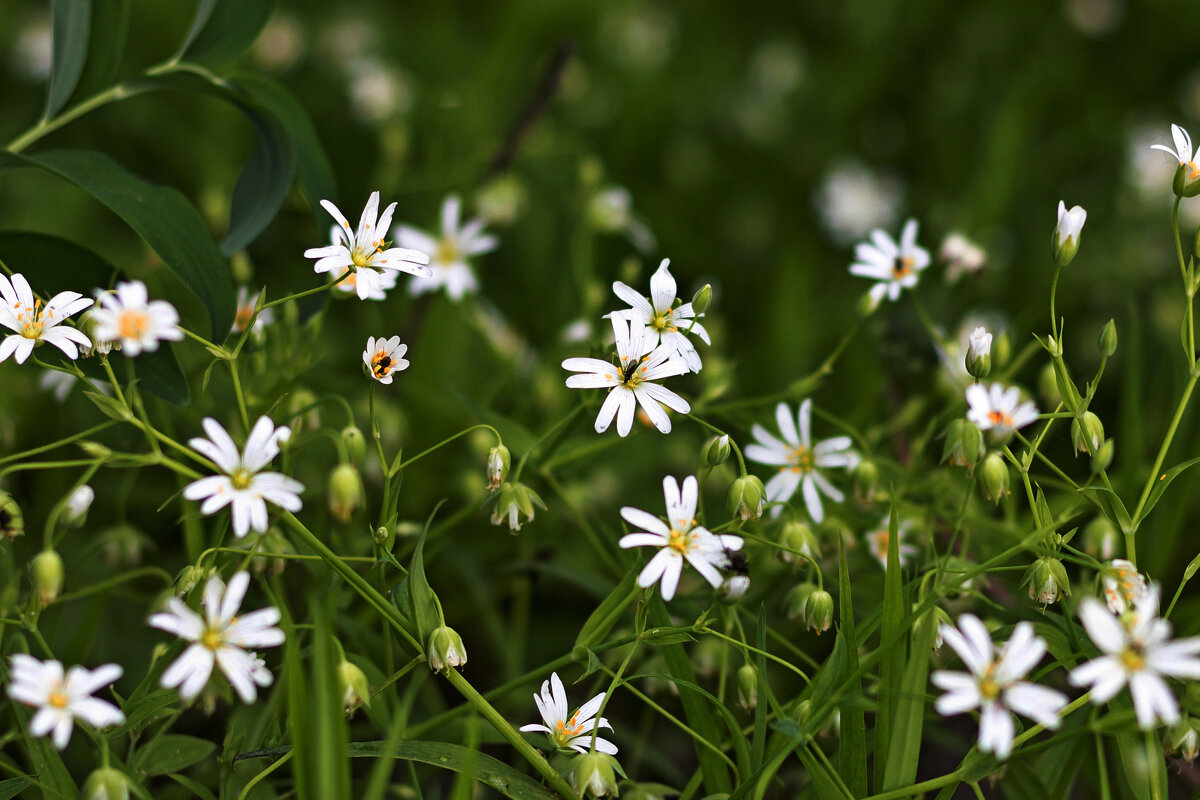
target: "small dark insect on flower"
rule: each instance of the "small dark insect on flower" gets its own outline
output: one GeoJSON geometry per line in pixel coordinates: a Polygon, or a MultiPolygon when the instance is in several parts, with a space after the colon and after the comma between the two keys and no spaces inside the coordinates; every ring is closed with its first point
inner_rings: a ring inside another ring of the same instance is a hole
{"type": "Polygon", "coordinates": [[[376,377],[380,377],[387,374],[391,366],[391,358],[385,355],[376,362],[374,369],[376,377]]]}
{"type": "Polygon", "coordinates": [[[744,552],[737,550],[724,549],[728,565],[728,569],[737,575],[744,576],[749,576],[749,566],[748,559],[744,552]]]}
{"type": "Polygon", "coordinates": [[[627,382],[632,379],[638,368],[640,362],[636,359],[631,359],[629,364],[622,368],[622,375],[623,381],[627,382]]]}

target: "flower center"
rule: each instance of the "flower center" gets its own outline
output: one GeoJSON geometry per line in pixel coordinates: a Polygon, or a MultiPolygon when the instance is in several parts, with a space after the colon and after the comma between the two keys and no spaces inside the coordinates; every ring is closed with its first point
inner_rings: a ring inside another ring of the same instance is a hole
{"type": "Polygon", "coordinates": [[[381,350],[372,357],[372,373],[377,379],[381,379],[389,374],[395,363],[385,351],[381,350]]]}
{"type": "Polygon", "coordinates": [[[460,252],[456,242],[451,238],[444,238],[439,241],[433,261],[439,264],[446,265],[451,264],[459,260],[460,256],[460,252]]]}
{"type": "Polygon", "coordinates": [[[674,528],[669,531],[667,547],[681,555],[686,555],[690,548],[694,538],[688,530],[681,531],[674,528]]]}
{"type": "Polygon", "coordinates": [[[1131,648],[1124,650],[1119,657],[1121,663],[1128,673],[1140,672],[1145,667],[1145,659],[1142,654],[1131,648]]]}
{"type": "Polygon", "coordinates": [[[68,707],[68,697],[60,690],[55,690],[50,693],[47,701],[50,706],[57,709],[62,709],[68,707]]]}
{"type": "Polygon", "coordinates": [[[629,389],[634,389],[645,380],[644,374],[648,368],[645,364],[649,357],[648,354],[640,359],[632,358],[622,358],[622,385],[629,389]]]}
{"type": "Polygon", "coordinates": [[[660,332],[675,332],[679,329],[674,323],[672,310],[669,309],[662,312],[655,312],[650,321],[650,326],[660,332]]]}
{"type": "Polygon", "coordinates": [[[892,274],[893,280],[900,280],[914,273],[914,262],[913,258],[904,256],[896,256],[892,269],[892,274]]]}
{"type": "Polygon", "coordinates": [[[117,328],[120,338],[127,339],[141,339],[151,327],[150,315],[143,311],[127,310],[120,313],[117,319],[117,328]]]}
{"type": "Polygon", "coordinates": [[[815,466],[814,456],[810,448],[802,445],[794,448],[789,448],[792,464],[791,471],[799,473],[804,473],[811,472],[815,466]]]}
{"type": "Polygon", "coordinates": [[[1191,172],[1189,176],[1189,180],[1193,180],[1200,177],[1200,170],[1194,162],[1195,161],[1182,162],[1187,166],[1191,168],[1191,172]]]}
{"type": "Polygon", "coordinates": [[[234,326],[234,330],[238,332],[243,331],[247,327],[254,312],[254,305],[248,305],[238,308],[235,317],[234,326]]]}
{"type": "Polygon", "coordinates": [[[38,299],[34,303],[34,307],[27,307],[16,317],[21,327],[21,336],[30,339],[39,339],[46,322],[53,318],[53,312],[47,309],[44,319],[40,309],[42,300],[38,299]]]}
{"type": "Polygon", "coordinates": [[[231,478],[231,482],[234,488],[238,490],[243,490],[249,488],[254,474],[242,466],[232,473],[231,478]]]}
{"type": "Polygon", "coordinates": [[[1011,427],[1013,422],[1013,417],[1007,413],[997,410],[993,410],[988,413],[987,418],[993,425],[998,426],[1011,427]]]}
{"type": "Polygon", "coordinates": [[[578,710],[566,721],[559,721],[555,723],[555,735],[556,744],[561,748],[567,748],[569,740],[583,733],[583,726],[578,723],[578,710]]]}
{"type": "Polygon", "coordinates": [[[200,637],[200,643],[205,647],[215,652],[223,645],[223,633],[219,629],[207,628],[200,637]]]}

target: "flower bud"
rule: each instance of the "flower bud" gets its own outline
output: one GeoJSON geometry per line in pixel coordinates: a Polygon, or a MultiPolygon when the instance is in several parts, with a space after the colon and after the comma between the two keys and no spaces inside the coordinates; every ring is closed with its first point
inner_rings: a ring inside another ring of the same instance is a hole
{"type": "Polygon", "coordinates": [[[176,577],[175,588],[177,596],[183,597],[190,593],[196,586],[206,582],[211,577],[217,573],[214,567],[203,567],[192,565],[181,570],[176,577]]]}
{"type": "Polygon", "coordinates": [[[582,795],[591,797],[618,796],[618,789],[616,775],[621,768],[613,756],[596,751],[576,755],[570,766],[573,785],[576,791],[582,795]]]}
{"type": "Polygon", "coordinates": [[[965,358],[965,366],[968,373],[976,379],[984,379],[990,374],[991,366],[991,353],[993,336],[983,326],[975,328],[970,335],[967,352],[965,358]]]}
{"type": "Polygon", "coordinates": [[[357,469],[350,463],[340,464],[331,471],[328,483],[328,503],[331,514],[342,523],[347,523],[363,503],[365,492],[357,469]]]}
{"type": "Polygon", "coordinates": [[[834,602],[830,594],[822,589],[818,589],[809,595],[805,602],[804,609],[804,624],[818,635],[830,627],[833,619],[834,602]]]}
{"type": "Polygon", "coordinates": [[[490,448],[487,464],[488,488],[492,490],[498,489],[506,479],[511,465],[511,455],[509,449],[502,444],[490,448]]]}
{"type": "Polygon", "coordinates": [[[1026,573],[1025,581],[1029,587],[1028,592],[1030,597],[1043,605],[1047,605],[1056,602],[1064,596],[1070,596],[1070,584],[1064,567],[1060,559],[1049,557],[1043,557],[1036,560],[1026,573]]]}
{"type": "Polygon", "coordinates": [[[984,455],[985,450],[982,434],[978,427],[972,422],[964,418],[959,418],[952,421],[945,430],[945,440],[942,461],[946,461],[955,466],[961,466],[972,469],[984,455]]]}
{"type": "Polygon", "coordinates": [[[1171,728],[1166,739],[1166,751],[1182,759],[1189,761],[1195,760],[1200,753],[1200,720],[1184,715],[1182,719],[1171,728]]]}
{"type": "Polygon", "coordinates": [[[1074,449],[1078,452],[1095,453],[1104,440],[1104,430],[1103,425],[1097,415],[1090,411],[1086,411],[1072,420],[1071,429],[1071,436],[1074,449]]]}
{"type": "Polygon", "coordinates": [[[1111,357],[1117,348],[1118,338],[1114,320],[1110,318],[1102,330],[1098,340],[1097,346],[1101,355],[1105,357],[1111,357]]]}
{"type": "Polygon", "coordinates": [[[748,575],[738,574],[727,577],[722,583],[718,591],[718,598],[723,604],[730,605],[736,604],[748,591],[750,587],[750,579],[748,575]]]}
{"type": "Polygon", "coordinates": [[[351,714],[361,706],[370,707],[370,693],[367,678],[361,669],[347,660],[343,660],[338,666],[338,674],[343,693],[343,705],[346,713],[351,714]]]}
{"type": "Polygon", "coordinates": [[[809,527],[798,521],[790,521],[784,525],[780,533],[780,544],[787,550],[777,550],[778,557],[786,563],[801,563],[805,557],[814,562],[820,559],[820,544],[818,538],[809,527]]]}
{"type": "Polygon", "coordinates": [[[1062,396],[1058,387],[1056,371],[1052,362],[1047,362],[1039,372],[1037,381],[1038,393],[1045,405],[1051,408],[1057,407],[1062,401],[1062,396]]]}
{"type": "Polygon", "coordinates": [[[1115,553],[1119,542],[1118,531],[1115,525],[1105,517],[1101,515],[1092,520],[1083,530],[1082,534],[1083,546],[1084,551],[1101,561],[1109,561],[1115,553]]]}
{"type": "Polygon", "coordinates": [[[702,459],[709,467],[716,467],[726,462],[731,453],[731,445],[728,435],[723,435],[709,440],[705,445],[702,451],[702,459]]]}
{"type": "Polygon", "coordinates": [[[869,499],[873,497],[878,480],[879,471],[874,462],[869,459],[863,459],[854,467],[853,476],[855,489],[860,495],[869,499]]]}
{"type": "Polygon", "coordinates": [[[788,618],[805,624],[804,608],[809,596],[818,589],[810,581],[795,585],[785,596],[785,603],[788,618]]]}
{"type": "Polygon", "coordinates": [[[125,775],[116,769],[107,767],[95,770],[88,777],[81,794],[81,800],[126,800],[130,797],[129,782],[125,775]]]}
{"type": "Polygon", "coordinates": [[[1114,454],[1115,448],[1115,444],[1114,440],[1110,438],[1103,443],[1092,457],[1090,465],[1092,473],[1098,473],[1108,469],[1111,464],[1114,454]]]}
{"type": "Polygon", "coordinates": [[[997,452],[993,451],[988,453],[984,459],[979,471],[979,484],[984,498],[998,505],[1001,498],[1009,492],[1009,471],[1003,457],[997,452]]]}
{"type": "Polygon", "coordinates": [[[365,456],[366,451],[365,438],[363,432],[355,425],[351,424],[344,428],[341,433],[341,438],[351,462],[356,463],[361,463],[365,456]]]}
{"type": "Polygon", "coordinates": [[[1192,163],[1181,162],[1173,178],[1172,187],[1173,191],[1178,197],[1186,199],[1200,195],[1200,173],[1192,163]]]}
{"type": "Polygon", "coordinates": [[[137,528],[127,523],[121,523],[103,530],[97,538],[101,559],[110,567],[120,568],[137,566],[141,563],[144,552],[154,547],[154,542],[137,528]]]}
{"type": "Polygon", "coordinates": [[[1115,559],[1105,566],[1101,574],[1101,582],[1106,603],[1109,609],[1114,615],[1121,616],[1148,593],[1148,583],[1146,577],[1139,572],[1134,564],[1124,559],[1115,559]]]}
{"type": "Polygon", "coordinates": [[[438,672],[448,668],[463,666],[467,661],[467,655],[464,644],[459,634],[450,627],[443,625],[433,630],[429,637],[426,654],[428,664],[431,670],[438,672]]]}
{"type": "Polygon", "coordinates": [[[1052,253],[1055,260],[1060,267],[1065,267],[1074,259],[1079,247],[1081,231],[1086,221],[1087,213],[1083,208],[1077,205],[1067,210],[1064,202],[1060,201],[1058,208],[1058,222],[1052,238],[1052,253]]]}
{"type": "Polygon", "coordinates": [[[84,484],[76,488],[67,499],[62,512],[61,521],[68,527],[77,528],[85,524],[88,511],[95,497],[94,490],[88,485],[84,484]]]}
{"type": "Polygon", "coordinates": [[[692,300],[692,307],[694,312],[698,316],[704,313],[708,308],[712,300],[713,292],[711,285],[707,283],[695,293],[692,300]]]}
{"type": "Polygon", "coordinates": [[[534,504],[545,510],[546,507],[537,493],[520,483],[515,484],[505,482],[494,493],[491,500],[494,505],[490,523],[497,526],[507,523],[513,533],[519,531],[523,523],[520,518],[524,516],[524,522],[532,521],[534,517],[534,504]]]}
{"type": "Polygon", "coordinates": [[[606,232],[620,232],[628,226],[632,218],[632,199],[628,190],[618,186],[610,186],[597,191],[589,202],[587,212],[589,220],[596,229],[606,232]]]}
{"type": "Polygon", "coordinates": [[[12,539],[24,534],[24,528],[23,513],[14,498],[6,491],[0,489],[0,535],[6,538],[12,539]]]}
{"type": "Polygon", "coordinates": [[[865,318],[871,316],[878,308],[882,300],[884,295],[871,292],[864,293],[856,305],[856,309],[860,317],[865,318]]]}
{"type": "Polygon", "coordinates": [[[765,487],[760,479],[752,475],[742,475],[731,483],[727,496],[727,506],[729,513],[743,521],[758,519],[762,514],[766,499],[765,487]]]}
{"type": "Polygon", "coordinates": [[[62,559],[57,552],[51,549],[47,549],[35,556],[30,565],[33,590],[39,607],[44,608],[58,598],[64,581],[64,567],[62,559]]]}
{"type": "Polygon", "coordinates": [[[736,679],[738,701],[747,712],[752,711],[757,707],[758,672],[754,665],[745,664],[737,670],[736,679]]]}

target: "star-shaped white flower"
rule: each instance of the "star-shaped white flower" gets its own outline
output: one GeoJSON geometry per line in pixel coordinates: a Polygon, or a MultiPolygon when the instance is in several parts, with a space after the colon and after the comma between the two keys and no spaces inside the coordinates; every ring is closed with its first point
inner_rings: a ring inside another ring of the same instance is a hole
{"type": "MultiPolygon", "coordinates": [[[[556,673],[552,673],[551,680],[543,682],[540,693],[532,695],[544,724],[530,724],[520,727],[521,731],[546,733],[556,749],[563,750],[572,749],[580,753],[589,753],[592,737],[597,728],[613,728],[605,718],[595,719],[604,701],[605,693],[600,693],[570,714],[565,689],[562,682],[556,673]]],[[[596,751],[612,755],[618,752],[617,746],[603,738],[596,737],[596,751]]]]}
{"type": "MultiPolygon", "coordinates": [[[[821,469],[841,468],[854,469],[861,459],[852,449],[852,439],[847,436],[834,437],[813,444],[811,432],[811,399],[806,399],[800,404],[797,421],[793,421],[789,407],[784,403],[777,404],[776,419],[783,441],[777,438],[760,425],[752,425],[751,433],[757,441],[745,447],[745,457],[753,461],[778,467],[780,471],[765,484],[768,503],[786,503],[800,487],[810,516],[817,524],[825,519],[821,493],[840,504],[845,496],[821,473],[821,469]]],[[[776,518],[783,508],[777,504],[770,512],[776,518]]]]}
{"type": "Polygon", "coordinates": [[[466,294],[477,292],[478,283],[467,259],[494,250],[498,244],[496,238],[483,232],[485,221],[477,217],[460,226],[461,199],[452,194],[445,199],[441,208],[441,232],[439,237],[409,226],[400,226],[398,233],[399,241],[406,246],[428,253],[431,258],[430,265],[432,275],[409,283],[409,292],[414,295],[444,289],[451,299],[457,301],[466,294]]]}
{"type": "Polygon", "coordinates": [[[1171,130],[1175,146],[1173,149],[1165,145],[1157,144],[1151,145],[1151,149],[1157,149],[1168,153],[1176,158],[1180,163],[1191,168],[1188,180],[1194,180],[1200,177],[1200,168],[1195,164],[1200,158],[1200,146],[1193,150],[1191,137],[1185,129],[1178,125],[1172,123],[1171,130]]]}
{"type": "Polygon", "coordinates": [[[239,450],[223,426],[213,418],[204,418],[202,425],[209,438],[195,437],[188,442],[190,446],[214,462],[225,474],[202,478],[187,485],[182,493],[186,499],[196,501],[203,500],[200,510],[203,515],[211,515],[231,503],[233,528],[236,538],[244,537],[251,528],[261,533],[269,528],[265,500],[294,513],[303,507],[298,494],[304,490],[303,484],[280,473],[262,471],[279,453],[279,444],[290,439],[291,429],[283,425],[277,430],[267,416],[258,419],[247,439],[244,452],[239,450]]]}
{"type": "Polygon", "coordinates": [[[646,325],[645,346],[647,353],[661,344],[670,345],[683,357],[692,372],[699,372],[701,368],[701,359],[688,335],[693,333],[707,344],[711,344],[708,333],[697,319],[702,316],[695,313],[690,301],[672,309],[676,298],[677,286],[674,278],[669,271],[669,259],[663,259],[658,270],[650,277],[651,297],[647,298],[625,283],[618,281],[613,283],[614,293],[622,300],[630,305],[630,309],[614,313],[624,315],[646,325]]]}
{"type": "Polygon", "coordinates": [[[898,299],[903,289],[916,287],[920,272],[930,265],[929,252],[916,244],[918,225],[916,219],[909,219],[903,228],[899,245],[883,230],[877,229],[871,232],[871,243],[864,242],[857,245],[855,252],[856,262],[850,266],[850,274],[877,280],[877,284],[870,289],[870,296],[873,303],[877,303],[886,295],[889,300],[894,301],[898,299]]]}
{"type": "Polygon", "coordinates": [[[105,664],[92,671],[75,665],[64,673],[63,663],[53,660],[43,662],[26,654],[18,653],[11,656],[11,682],[7,691],[12,699],[38,709],[30,722],[29,731],[32,736],[38,737],[50,734],[54,745],[58,750],[64,749],[70,740],[75,719],[81,719],[97,729],[123,723],[126,717],[115,705],[92,696],[93,693],[119,679],[123,673],[122,667],[116,664],[105,664]]]}
{"type": "Polygon", "coordinates": [[[6,336],[0,344],[0,363],[13,356],[19,365],[27,360],[39,342],[46,342],[55,346],[72,360],[79,356],[78,344],[88,349],[92,343],[84,333],[77,329],[64,324],[69,317],[91,306],[92,301],[75,292],[70,291],[58,293],[43,306],[41,300],[34,298],[30,285],[22,275],[14,273],[11,280],[0,273],[0,325],[15,332],[6,336]]]}
{"type": "Polygon", "coordinates": [[[404,370],[409,366],[409,362],[401,357],[407,352],[407,344],[401,344],[399,336],[394,336],[388,339],[369,337],[363,355],[363,360],[372,378],[382,384],[391,384],[393,380],[393,374],[404,370]]]}
{"type": "Polygon", "coordinates": [[[672,345],[661,344],[646,354],[644,343],[647,327],[618,315],[611,318],[619,365],[593,358],[569,358],[562,362],[563,369],[578,373],[567,378],[566,386],[570,388],[608,388],[609,393],[601,407],[595,423],[595,431],[603,434],[616,416],[618,433],[622,438],[628,435],[632,427],[636,406],[640,405],[653,424],[664,434],[672,430],[671,420],[662,407],[664,405],[680,413],[690,413],[690,405],[684,398],[655,382],[663,378],[687,373],[690,368],[672,345]]]}
{"type": "Polygon", "coordinates": [[[714,534],[696,523],[695,515],[698,503],[698,483],[695,476],[686,477],[681,488],[674,477],[668,476],[662,480],[667,512],[667,522],[645,511],[631,507],[622,507],[620,514],[636,531],[622,537],[618,544],[623,548],[647,546],[660,548],[638,575],[638,585],[648,587],[661,580],[660,589],[663,600],[671,600],[677,588],[685,560],[715,588],[721,586],[723,579],[720,570],[729,566],[728,551],[739,550],[744,542],[739,536],[714,534]]]}
{"type": "Polygon", "coordinates": [[[1152,584],[1142,597],[1134,601],[1132,613],[1120,620],[1095,598],[1084,598],[1078,609],[1079,616],[1089,636],[1101,652],[1101,656],[1077,667],[1070,673],[1069,680],[1074,686],[1090,687],[1092,702],[1102,704],[1113,698],[1128,682],[1139,726],[1145,729],[1153,728],[1157,719],[1168,725],[1178,722],[1180,715],[1175,697],[1163,676],[1200,680],[1200,636],[1170,642],[1171,624],[1157,616],[1159,604],[1158,587],[1152,584]]]}
{"type": "MultiPolygon", "coordinates": [[[[362,300],[384,300],[388,292],[395,287],[399,272],[394,270],[373,270],[367,269],[360,271],[350,266],[343,266],[330,271],[331,278],[335,281],[331,289],[334,293],[342,295],[356,295],[362,300]],[[348,271],[350,275],[341,281],[337,280],[348,271]]],[[[341,227],[335,224],[331,227],[330,238],[333,245],[345,244],[346,239],[341,227]]]]}
{"type": "Polygon", "coordinates": [[[190,609],[182,600],[173,597],[168,600],[169,611],[153,614],[148,621],[151,626],[169,632],[192,644],[163,672],[160,682],[164,688],[179,688],[183,700],[192,700],[205,688],[215,665],[219,666],[240,698],[247,703],[253,703],[257,696],[256,686],[269,686],[274,678],[251,648],[274,647],[284,643],[284,633],[275,627],[281,616],[276,607],[268,607],[244,614],[238,614],[250,581],[249,572],[241,571],[233,576],[227,588],[219,576],[212,577],[205,586],[202,600],[203,616],[190,609]]]}
{"type": "Polygon", "coordinates": [[[321,200],[321,204],[337,223],[338,234],[331,245],[305,250],[304,257],[317,259],[313,270],[318,273],[334,272],[338,277],[350,268],[356,271],[356,289],[360,299],[368,299],[375,282],[372,272],[401,271],[419,277],[426,277],[431,274],[427,264],[430,258],[423,252],[405,247],[391,247],[386,237],[390,228],[396,203],[392,203],[379,215],[380,194],[376,190],[370,196],[360,218],[357,231],[352,230],[347,220],[338,207],[328,200],[321,200]]]}
{"type": "Polygon", "coordinates": [[[158,349],[159,342],[164,340],[177,341],[185,338],[178,326],[180,316],[169,302],[160,300],[150,301],[145,284],[140,281],[119,282],[114,292],[97,292],[99,306],[90,313],[91,331],[98,345],[102,342],[120,343],[124,355],[134,357],[144,351],[152,352],[158,349]]]}
{"type": "Polygon", "coordinates": [[[1034,422],[1038,416],[1037,408],[1032,401],[1020,402],[1020,390],[1016,387],[1006,387],[1000,383],[994,383],[986,388],[980,384],[973,384],[964,391],[969,407],[966,417],[981,430],[993,430],[997,436],[1007,436],[1016,430],[1034,422]]]}
{"type": "Polygon", "coordinates": [[[1046,651],[1046,641],[1034,635],[1033,625],[1028,622],[1018,623],[1009,641],[996,654],[989,631],[976,616],[965,614],[959,618],[958,628],[943,624],[939,630],[944,642],[953,648],[971,672],[937,671],[931,675],[931,682],[947,692],[936,701],[937,712],[945,716],[959,714],[976,708],[980,709],[980,728],[978,743],[980,751],[994,753],[998,759],[1006,759],[1011,752],[1014,733],[1013,712],[1027,717],[1049,729],[1057,729],[1060,724],[1059,713],[1068,701],[1065,695],[1057,691],[1021,680],[1039,663],[1046,651]]]}

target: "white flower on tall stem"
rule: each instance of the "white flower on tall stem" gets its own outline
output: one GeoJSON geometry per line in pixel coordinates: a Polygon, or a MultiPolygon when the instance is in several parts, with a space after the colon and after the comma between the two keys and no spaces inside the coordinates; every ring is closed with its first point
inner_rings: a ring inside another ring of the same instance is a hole
{"type": "Polygon", "coordinates": [[[871,232],[871,243],[864,242],[857,245],[855,252],[856,262],[851,265],[850,274],[879,281],[870,291],[871,302],[878,303],[886,295],[889,300],[896,301],[904,288],[914,288],[918,284],[919,272],[930,266],[929,252],[916,244],[918,225],[916,219],[910,219],[904,224],[899,245],[884,230],[878,229],[871,232]]]}
{"type": "Polygon", "coordinates": [[[198,696],[208,682],[215,665],[219,667],[244,703],[253,703],[257,696],[256,686],[269,686],[274,679],[261,659],[248,649],[278,646],[284,642],[284,633],[275,627],[281,616],[276,607],[266,607],[243,615],[238,613],[250,581],[250,573],[242,571],[235,574],[227,587],[218,575],[213,577],[206,584],[202,600],[203,616],[193,611],[181,600],[173,597],[168,600],[169,611],[152,615],[148,621],[151,626],[169,632],[192,644],[163,672],[160,682],[165,689],[178,687],[183,700],[190,700],[198,696]]]}
{"type": "Polygon", "coordinates": [[[320,204],[336,220],[338,233],[331,245],[305,250],[304,257],[316,259],[313,270],[318,273],[334,272],[339,276],[352,268],[356,274],[356,289],[360,299],[367,299],[374,284],[374,273],[385,271],[400,271],[419,277],[426,277],[431,274],[427,264],[430,258],[423,252],[405,247],[391,247],[386,237],[390,228],[396,203],[392,203],[379,215],[380,193],[376,191],[371,194],[362,214],[356,231],[352,230],[345,216],[332,202],[323,199],[320,204]]]}
{"type": "MultiPolygon", "coordinates": [[[[847,436],[840,436],[813,443],[811,432],[812,399],[806,399],[801,403],[795,422],[786,403],[779,403],[776,408],[776,421],[783,438],[782,442],[758,423],[752,426],[751,432],[756,442],[745,447],[745,457],[753,461],[779,467],[779,472],[766,483],[767,500],[771,503],[787,503],[797,490],[801,489],[810,517],[819,524],[825,518],[821,497],[822,493],[839,504],[844,500],[844,494],[830,483],[820,470],[837,468],[854,469],[861,459],[852,449],[852,439],[847,436]]],[[[777,504],[771,511],[773,517],[777,517],[783,508],[777,504]]]]}
{"type": "Polygon", "coordinates": [[[1161,150],[1173,156],[1183,165],[1190,167],[1190,174],[1186,177],[1190,180],[1200,179],[1200,170],[1195,163],[1200,160],[1200,146],[1193,150],[1191,137],[1185,129],[1178,125],[1172,123],[1171,130],[1175,148],[1159,144],[1151,145],[1151,149],[1161,150]]]}
{"type": "Polygon", "coordinates": [[[394,336],[388,339],[369,337],[363,355],[363,360],[372,378],[382,384],[391,384],[393,380],[393,373],[403,371],[409,366],[409,362],[402,357],[407,352],[407,345],[400,343],[400,336],[394,336]]]}
{"type": "Polygon", "coordinates": [[[40,341],[52,344],[72,360],[79,356],[79,346],[91,348],[91,340],[80,330],[63,324],[68,318],[92,305],[92,301],[75,292],[69,291],[56,294],[43,306],[42,301],[34,297],[30,286],[24,276],[14,273],[11,280],[0,273],[0,325],[15,332],[6,336],[0,344],[0,363],[14,355],[16,362],[23,365],[40,341]]]}
{"type": "Polygon", "coordinates": [[[233,529],[236,537],[244,537],[250,529],[262,533],[268,530],[268,515],[265,500],[292,512],[300,511],[302,504],[298,494],[304,490],[303,484],[280,473],[262,471],[279,453],[279,444],[288,440],[291,434],[290,428],[283,426],[276,429],[269,417],[263,416],[258,419],[246,441],[244,452],[239,450],[223,426],[213,418],[205,418],[202,423],[208,438],[195,437],[188,444],[217,465],[225,474],[205,477],[188,484],[182,493],[186,499],[196,501],[203,500],[200,510],[203,515],[210,515],[231,504],[233,529]]]}
{"type": "MultiPolygon", "coordinates": [[[[388,291],[395,287],[399,272],[394,270],[365,270],[359,271],[351,266],[344,266],[331,270],[330,274],[334,281],[332,291],[337,294],[358,296],[362,300],[384,300],[388,291]],[[345,273],[351,274],[339,281],[345,273]]],[[[333,245],[345,244],[346,240],[341,227],[335,224],[330,229],[330,240],[333,245]]]]}
{"type": "Polygon", "coordinates": [[[178,326],[179,318],[177,311],[169,302],[160,300],[150,301],[145,284],[137,280],[117,283],[115,292],[96,291],[99,307],[90,312],[91,332],[99,348],[102,342],[120,343],[123,354],[132,357],[157,350],[160,341],[177,341],[185,338],[178,326]]]}
{"type": "Polygon", "coordinates": [[[562,362],[563,369],[578,373],[565,379],[568,388],[608,388],[609,393],[601,407],[595,423],[595,430],[602,434],[616,417],[618,434],[624,438],[631,430],[636,408],[639,404],[656,427],[664,434],[672,430],[671,420],[662,407],[664,405],[680,413],[690,413],[690,405],[684,398],[654,382],[663,378],[688,373],[689,367],[673,345],[662,344],[647,353],[644,344],[647,327],[622,316],[613,316],[611,320],[619,365],[593,358],[569,358],[562,362]]]}
{"type": "Polygon", "coordinates": [[[693,333],[707,344],[711,344],[708,333],[698,320],[704,314],[696,314],[690,301],[672,309],[676,299],[677,283],[669,271],[669,259],[664,259],[650,280],[651,294],[649,300],[627,284],[619,281],[613,283],[614,293],[622,300],[630,305],[630,309],[613,313],[623,315],[646,326],[644,349],[649,352],[661,344],[670,345],[683,357],[692,372],[700,372],[702,361],[688,335],[693,333]]]}
{"type": "Polygon", "coordinates": [[[645,511],[631,507],[622,507],[621,515],[636,531],[622,537],[618,545],[623,548],[647,546],[660,548],[638,575],[638,586],[648,587],[661,580],[660,590],[664,600],[671,600],[677,588],[685,560],[716,589],[724,582],[720,570],[729,566],[728,552],[741,549],[744,541],[738,536],[714,534],[698,524],[695,518],[698,502],[698,483],[695,476],[686,477],[681,488],[674,476],[667,476],[662,480],[667,512],[667,522],[645,511]]]}
{"type": "Polygon", "coordinates": [[[1014,734],[1013,712],[1027,717],[1049,729],[1057,729],[1060,724],[1060,712],[1069,700],[1058,691],[1021,680],[1039,663],[1046,651],[1046,642],[1035,634],[1030,622],[1018,622],[1009,641],[996,652],[989,631],[977,617],[965,613],[959,619],[958,627],[942,624],[939,629],[944,642],[954,649],[970,672],[936,671],[931,676],[931,682],[947,692],[937,700],[936,710],[945,717],[976,709],[980,709],[980,728],[978,740],[979,751],[994,753],[998,759],[1006,759],[1011,752],[1014,734]]]}
{"type": "Polygon", "coordinates": [[[445,199],[441,208],[441,232],[439,237],[409,226],[400,226],[398,236],[401,244],[430,254],[431,275],[409,283],[409,292],[414,295],[444,289],[449,297],[456,301],[478,289],[478,282],[468,262],[470,257],[487,253],[495,249],[498,243],[496,238],[483,232],[485,221],[477,217],[460,226],[461,199],[452,194],[445,199]]]}
{"type": "Polygon", "coordinates": [[[76,665],[65,672],[61,662],[53,660],[43,662],[22,652],[11,656],[11,681],[7,692],[13,700],[38,708],[29,725],[29,733],[36,738],[50,734],[55,748],[61,751],[69,743],[76,717],[97,728],[124,723],[126,717],[115,705],[92,696],[93,693],[119,679],[123,673],[122,667],[116,664],[105,664],[92,671],[76,665]]]}
{"type": "Polygon", "coordinates": [[[1175,697],[1163,676],[1196,680],[1200,678],[1200,636],[1170,641],[1171,625],[1167,620],[1158,618],[1159,598],[1157,586],[1151,585],[1143,596],[1134,601],[1132,612],[1124,617],[1124,623],[1095,598],[1086,598],[1080,603],[1078,614],[1089,636],[1101,652],[1100,656],[1077,667],[1070,673],[1069,680],[1072,685],[1090,688],[1092,701],[1097,704],[1106,703],[1128,683],[1139,726],[1145,729],[1153,728],[1157,719],[1168,725],[1179,722],[1180,714],[1175,697]]]}
{"type": "MultiPolygon", "coordinates": [[[[521,731],[546,733],[557,750],[572,749],[581,753],[589,753],[592,737],[597,728],[613,728],[605,718],[595,719],[603,703],[606,693],[600,693],[570,714],[565,689],[561,680],[556,673],[552,673],[550,680],[543,682],[540,693],[532,695],[544,724],[530,724],[520,727],[521,731]]],[[[597,737],[595,745],[597,751],[611,755],[618,753],[617,746],[603,738],[597,737]]]]}
{"type": "Polygon", "coordinates": [[[996,435],[1002,437],[1009,435],[1016,430],[1032,423],[1038,418],[1038,410],[1032,401],[1020,402],[1020,390],[1016,387],[1006,387],[1000,383],[993,383],[986,388],[981,384],[973,384],[965,389],[965,396],[969,406],[966,418],[982,430],[991,430],[996,435]]]}

